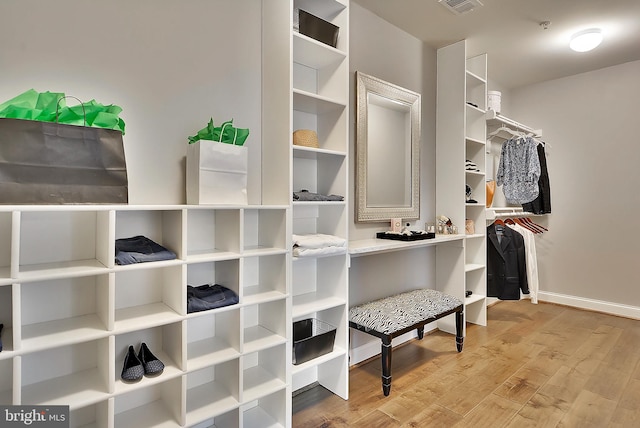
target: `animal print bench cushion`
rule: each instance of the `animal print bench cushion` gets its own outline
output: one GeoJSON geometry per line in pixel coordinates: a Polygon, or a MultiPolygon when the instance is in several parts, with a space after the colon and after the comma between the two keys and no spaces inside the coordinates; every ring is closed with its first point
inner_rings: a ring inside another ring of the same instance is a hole
{"type": "Polygon", "coordinates": [[[385,334],[391,334],[426,320],[435,318],[439,315],[455,308],[462,304],[460,300],[452,296],[430,289],[420,289],[384,298],[350,308],[349,320],[366,328],[385,334]]]}

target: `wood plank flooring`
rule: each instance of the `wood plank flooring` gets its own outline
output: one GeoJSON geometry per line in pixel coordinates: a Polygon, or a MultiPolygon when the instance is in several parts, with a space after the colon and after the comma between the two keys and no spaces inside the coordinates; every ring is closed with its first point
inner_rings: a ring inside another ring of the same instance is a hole
{"type": "Polygon", "coordinates": [[[468,325],[463,352],[456,353],[454,336],[438,331],[393,349],[391,395],[383,397],[380,381],[380,358],[375,358],[350,370],[350,399],[345,401],[319,386],[295,396],[293,402],[293,426],[297,428],[338,427],[388,428],[393,427],[505,427],[510,428],[533,427],[620,427],[627,428],[640,427],[640,321],[550,304],[532,304],[527,300],[497,303],[488,309],[488,327],[468,325]]]}

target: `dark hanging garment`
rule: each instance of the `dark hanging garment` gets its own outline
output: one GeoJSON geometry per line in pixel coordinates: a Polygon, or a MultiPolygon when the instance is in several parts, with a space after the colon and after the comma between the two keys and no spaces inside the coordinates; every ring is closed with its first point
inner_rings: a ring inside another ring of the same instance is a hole
{"type": "Polygon", "coordinates": [[[547,167],[546,156],[544,147],[544,143],[542,143],[537,145],[537,150],[541,171],[541,173],[538,181],[539,193],[536,199],[531,202],[522,204],[523,210],[526,212],[530,212],[536,214],[546,214],[551,213],[551,201],[549,177],[547,167]]]}
{"type": "Polygon", "coordinates": [[[520,300],[522,294],[529,294],[529,290],[526,272],[526,261],[525,244],[523,236],[511,228],[493,223],[487,227],[487,297],[496,297],[501,300],[520,300]]]}

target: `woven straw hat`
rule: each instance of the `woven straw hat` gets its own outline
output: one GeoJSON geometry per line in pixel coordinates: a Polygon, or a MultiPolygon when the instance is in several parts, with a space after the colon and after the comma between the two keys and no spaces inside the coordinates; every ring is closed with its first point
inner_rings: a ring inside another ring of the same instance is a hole
{"type": "Polygon", "coordinates": [[[293,144],[295,145],[315,148],[319,148],[317,134],[315,131],[306,129],[300,129],[293,132],[293,144]]]}

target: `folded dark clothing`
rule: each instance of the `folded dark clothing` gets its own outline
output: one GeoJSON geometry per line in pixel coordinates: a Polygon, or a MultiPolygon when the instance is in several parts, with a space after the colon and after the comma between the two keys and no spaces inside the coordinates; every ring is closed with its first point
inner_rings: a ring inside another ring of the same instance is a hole
{"type": "Polygon", "coordinates": [[[234,291],[224,286],[217,284],[212,285],[208,284],[203,284],[205,285],[195,286],[187,285],[187,313],[203,311],[236,304],[239,302],[239,297],[234,291]]]}
{"type": "Polygon", "coordinates": [[[137,236],[129,238],[116,239],[115,248],[115,262],[119,265],[124,265],[154,261],[171,260],[176,258],[176,254],[150,239],[143,236],[137,236]]]}
{"type": "Polygon", "coordinates": [[[293,192],[293,199],[297,201],[343,201],[345,197],[338,195],[324,195],[316,193],[310,192],[304,189],[298,192],[293,192]]]}
{"type": "Polygon", "coordinates": [[[127,252],[121,251],[116,254],[115,258],[116,264],[120,265],[124,265],[141,263],[176,259],[176,254],[168,250],[147,254],[132,252],[127,252]]]}
{"type": "Polygon", "coordinates": [[[115,246],[116,252],[120,251],[131,252],[135,252],[145,254],[150,254],[156,252],[164,251],[167,249],[144,236],[135,236],[130,238],[126,238],[116,239],[115,246]]]}

